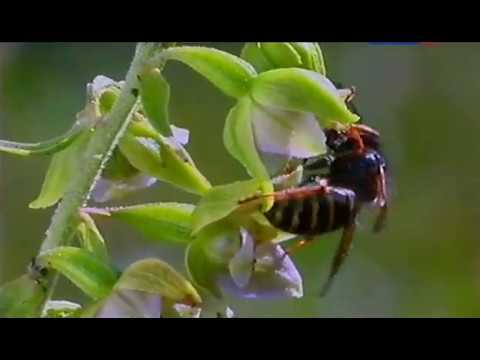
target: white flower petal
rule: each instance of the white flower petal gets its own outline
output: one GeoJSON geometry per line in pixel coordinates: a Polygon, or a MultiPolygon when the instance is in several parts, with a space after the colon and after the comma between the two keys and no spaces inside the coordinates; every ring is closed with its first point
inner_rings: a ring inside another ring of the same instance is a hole
{"type": "Polygon", "coordinates": [[[139,174],[129,179],[122,181],[113,181],[102,178],[98,180],[92,193],[93,200],[98,203],[103,203],[120,198],[137,191],[150,187],[156,183],[157,179],[143,174],[139,174]]]}
{"type": "Polygon", "coordinates": [[[250,280],[252,274],[255,257],[255,246],[254,241],[250,234],[246,231],[242,229],[241,231],[242,239],[242,244],[239,250],[235,255],[229,262],[229,269],[233,280],[237,286],[241,288],[245,288],[248,284],[250,280]]]}
{"type": "Polygon", "coordinates": [[[97,318],[159,318],[162,312],[162,299],[160,295],[131,290],[117,290],[109,297],[99,310],[96,315],[97,318]]]}
{"type": "Polygon", "coordinates": [[[188,129],[180,128],[173,125],[172,124],[171,128],[173,135],[173,136],[178,143],[184,146],[188,144],[189,142],[190,133],[188,129]]]}
{"type": "Polygon", "coordinates": [[[178,313],[180,317],[187,318],[200,318],[200,317],[202,310],[200,307],[192,307],[188,305],[182,304],[176,304],[173,306],[174,310],[178,313]]]}
{"type": "Polygon", "coordinates": [[[254,132],[255,140],[258,150],[262,153],[282,156],[287,159],[294,158],[305,158],[320,155],[326,152],[325,139],[324,133],[314,115],[310,113],[303,113],[263,107],[257,104],[252,112],[252,121],[254,132]]]}
{"type": "Polygon", "coordinates": [[[270,244],[265,244],[257,247],[256,252],[256,262],[254,271],[247,286],[241,289],[229,275],[219,276],[219,284],[223,291],[235,296],[246,299],[264,299],[287,298],[301,298],[303,295],[303,282],[299,273],[291,259],[285,255],[285,251],[278,245],[270,244]]]}
{"type": "Polygon", "coordinates": [[[100,75],[96,77],[95,78],[92,83],[92,87],[93,95],[96,97],[100,95],[102,91],[110,87],[118,85],[117,84],[117,82],[105,76],[101,75],[100,75]]]}

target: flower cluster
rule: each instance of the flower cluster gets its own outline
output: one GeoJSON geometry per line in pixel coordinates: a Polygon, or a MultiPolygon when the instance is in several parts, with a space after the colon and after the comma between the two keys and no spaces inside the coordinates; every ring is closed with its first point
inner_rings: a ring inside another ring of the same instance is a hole
{"type": "MultiPolygon", "coordinates": [[[[33,316],[43,309],[43,316],[126,317],[198,317],[212,311],[231,316],[231,311],[221,300],[227,294],[247,299],[298,298],[303,296],[302,279],[292,260],[281,246],[281,242],[294,237],[273,228],[261,213],[273,205],[267,196],[254,206],[244,206],[242,201],[260,193],[269,193],[280,186],[295,184],[295,176],[277,177],[287,165],[297,160],[321,155],[326,152],[324,128],[336,123],[349,124],[359,119],[344,105],[350,91],[337,88],[327,77],[322,53],[317,43],[247,43],[240,57],[211,48],[184,46],[174,46],[156,51],[138,75],[138,87],[132,92],[138,99],[130,117],[129,125],[89,193],[94,203],[106,203],[163,181],[200,197],[197,204],[157,203],[111,208],[81,208],[74,234],[78,245],[58,247],[41,253],[27,275],[3,286],[0,290],[0,314],[11,316],[33,316]],[[187,151],[190,134],[188,130],[171,126],[168,112],[170,89],[158,66],[169,61],[180,61],[203,76],[222,92],[237,101],[226,117],[224,132],[224,145],[229,154],[243,165],[251,180],[213,186],[202,174],[187,151]],[[116,268],[109,256],[105,241],[93,218],[106,216],[124,222],[155,241],[173,243],[186,248],[185,261],[189,280],[160,259],[147,259],[137,262],[122,271],[116,268]],[[45,301],[42,279],[48,270],[56,270],[75,284],[93,300],[82,306],[64,301],[45,301]],[[216,311],[209,298],[221,303],[216,311]]],[[[105,125],[121,98],[125,84],[99,75],[88,85],[86,107],[79,113],[72,129],[62,136],[44,143],[26,144],[0,141],[0,151],[18,155],[53,154],[40,194],[29,206],[36,209],[49,207],[61,200],[76,174],[97,129],[105,125]]]]}

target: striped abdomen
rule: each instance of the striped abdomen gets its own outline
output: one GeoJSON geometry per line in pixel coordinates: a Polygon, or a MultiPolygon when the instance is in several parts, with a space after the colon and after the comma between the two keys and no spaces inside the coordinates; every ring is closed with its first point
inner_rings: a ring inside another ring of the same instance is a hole
{"type": "Polygon", "coordinates": [[[325,193],[314,191],[308,195],[308,187],[296,189],[298,193],[290,191],[288,195],[279,197],[275,202],[273,207],[265,214],[273,226],[283,231],[300,235],[318,235],[337,230],[347,225],[352,218],[354,210],[355,194],[351,191],[347,189],[334,187],[328,187],[325,193]]]}

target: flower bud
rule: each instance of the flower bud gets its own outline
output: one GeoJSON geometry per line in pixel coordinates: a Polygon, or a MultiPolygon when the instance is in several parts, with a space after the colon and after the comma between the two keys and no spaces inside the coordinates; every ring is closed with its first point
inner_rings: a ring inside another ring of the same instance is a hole
{"type": "Polygon", "coordinates": [[[318,43],[308,42],[259,42],[255,43],[247,43],[244,47],[241,54],[242,58],[252,64],[259,73],[275,69],[286,68],[301,68],[314,71],[324,75],[326,72],[322,53],[318,43]]]}
{"type": "Polygon", "coordinates": [[[170,88],[168,82],[163,77],[159,69],[154,68],[146,70],[139,75],[140,93],[143,108],[147,116],[156,130],[160,132],[164,136],[172,136],[172,130],[169,121],[168,107],[170,98],[170,88]]]}
{"type": "MultiPolygon", "coordinates": [[[[167,182],[194,193],[201,193],[211,186],[199,172],[184,147],[189,142],[189,130],[178,128],[169,124],[167,111],[169,95],[169,87],[157,69],[152,69],[143,73],[140,79],[140,86],[143,108],[135,114],[126,133],[108,163],[92,194],[95,201],[101,203],[120,198],[129,194],[151,186],[159,180],[167,182]],[[168,138],[161,134],[172,134],[168,138]]],[[[119,96],[121,84],[107,78],[102,77],[95,80],[91,87],[91,93],[96,97],[101,115],[105,116],[111,111],[119,96]]]]}
{"type": "Polygon", "coordinates": [[[326,69],[324,60],[322,52],[320,47],[318,43],[312,42],[293,42],[289,44],[291,44],[300,56],[302,60],[302,68],[315,71],[323,75],[326,75],[326,69]]]}

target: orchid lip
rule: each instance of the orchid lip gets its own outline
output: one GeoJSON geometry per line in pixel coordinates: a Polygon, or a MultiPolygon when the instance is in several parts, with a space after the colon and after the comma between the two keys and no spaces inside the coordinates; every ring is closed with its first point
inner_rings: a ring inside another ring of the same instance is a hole
{"type": "MultiPolygon", "coordinates": [[[[266,299],[289,298],[301,298],[303,295],[303,285],[301,277],[293,262],[280,245],[267,243],[256,246],[251,274],[231,273],[220,276],[218,280],[220,286],[224,292],[245,299],[266,299]],[[244,279],[249,279],[247,283],[244,279]]],[[[233,262],[239,267],[238,259],[248,253],[248,245],[243,247],[236,253],[237,259],[233,262]]],[[[242,266],[243,272],[247,272],[248,266],[242,266]]],[[[252,238],[249,234],[246,238],[252,238]]],[[[241,259],[245,261],[248,257],[241,259]]]]}

